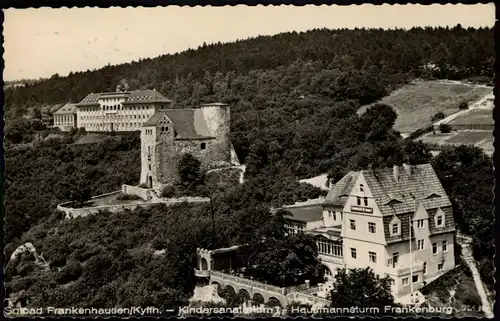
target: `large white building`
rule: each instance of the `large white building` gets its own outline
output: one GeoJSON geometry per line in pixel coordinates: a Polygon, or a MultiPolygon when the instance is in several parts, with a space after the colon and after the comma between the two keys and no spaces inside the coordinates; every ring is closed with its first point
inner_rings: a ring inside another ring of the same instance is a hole
{"type": "Polygon", "coordinates": [[[413,166],[405,165],[382,169],[372,169],[349,173],[333,185],[326,197],[282,207],[293,215],[285,218],[287,222],[286,227],[289,233],[305,232],[316,236],[319,255],[324,266],[326,275],[333,276],[338,268],[360,268],[371,267],[376,274],[393,278],[392,292],[398,296],[409,293],[412,285],[413,290],[417,290],[430,281],[455,267],[454,242],[455,228],[452,212],[451,203],[431,165],[425,164],[413,166]]]}
{"type": "Polygon", "coordinates": [[[53,114],[54,120],[54,127],[58,127],[62,131],[69,131],[77,126],[76,106],[70,103],[66,103],[53,114]]]}
{"type": "Polygon", "coordinates": [[[116,92],[96,93],[90,93],[81,101],[75,105],[77,109],[76,114],[78,128],[85,128],[86,131],[94,132],[103,131],[134,131],[141,130],[142,125],[159,109],[163,109],[170,108],[172,101],[166,98],[155,89],[151,90],[120,91],[118,87],[116,92]]]}

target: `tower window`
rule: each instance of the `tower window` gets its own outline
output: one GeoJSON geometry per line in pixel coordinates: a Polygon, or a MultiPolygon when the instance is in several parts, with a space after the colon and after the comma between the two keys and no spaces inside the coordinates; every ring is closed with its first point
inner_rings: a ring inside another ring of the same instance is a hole
{"type": "Polygon", "coordinates": [[[200,147],[202,151],[203,150],[206,148],[206,143],[201,143],[200,147]]]}

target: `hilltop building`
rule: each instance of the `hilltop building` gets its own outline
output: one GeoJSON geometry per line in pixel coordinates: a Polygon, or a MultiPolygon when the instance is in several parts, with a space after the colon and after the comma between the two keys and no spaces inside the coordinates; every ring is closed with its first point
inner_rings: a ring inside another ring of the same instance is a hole
{"type": "Polygon", "coordinates": [[[326,197],[282,207],[293,215],[291,217],[285,216],[287,233],[308,233],[316,236],[319,256],[324,266],[326,275],[333,276],[338,268],[360,268],[371,267],[376,274],[383,276],[389,275],[393,278],[392,291],[399,296],[409,293],[411,282],[414,291],[450,270],[455,267],[454,250],[455,227],[452,212],[451,203],[431,165],[425,164],[415,166],[405,165],[382,169],[371,169],[354,172],[350,172],[333,185],[326,197]]]}
{"type": "Polygon", "coordinates": [[[178,163],[184,153],[190,153],[200,161],[202,170],[217,167],[223,167],[232,163],[232,145],[230,139],[230,108],[225,104],[213,103],[204,105],[197,109],[159,109],[142,125],[141,134],[141,172],[140,183],[159,191],[165,185],[172,184],[178,180],[178,163]]]}
{"type": "Polygon", "coordinates": [[[54,127],[58,127],[61,131],[68,131],[72,129],[77,127],[77,113],[76,106],[71,103],[66,103],[53,114],[54,120],[54,127]]]}
{"type": "Polygon", "coordinates": [[[75,105],[77,109],[77,122],[78,128],[84,128],[88,131],[94,132],[105,131],[132,131],[141,130],[142,125],[150,118],[154,115],[157,110],[170,107],[172,101],[166,98],[155,89],[151,90],[122,91],[118,85],[116,92],[96,93],[90,93],[81,101],[75,105]]]}

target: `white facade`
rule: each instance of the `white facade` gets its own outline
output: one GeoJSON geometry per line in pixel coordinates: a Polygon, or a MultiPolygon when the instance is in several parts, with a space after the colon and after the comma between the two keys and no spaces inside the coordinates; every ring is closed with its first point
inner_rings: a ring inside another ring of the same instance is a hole
{"type": "Polygon", "coordinates": [[[94,132],[99,131],[140,131],[142,126],[158,109],[169,108],[172,103],[154,90],[139,92],[117,92],[97,94],[90,94],[77,105],[77,124],[78,128],[84,128],[88,131],[94,132]]]}
{"type": "Polygon", "coordinates": [[[439,276],[454,268],[455,264],[454,253],[454,229],[447,228],[446,221],[447,216],[439,207],[431,217],[421,202],[416,204],[416,211],[401,215],[402,219],[395,215],[389,220],[383,215],[361,170],[351,186],[342,208],[324,203],[323,209],[323,221],[319,229],[316,223],[314,228],[306,228],[304,232],[318,236],[318,242],[322,243],[329,238],[335,240],[335,233],[328,232],[339,231],[339,238],[333,243],[340,243],[342,247],[341,256],[338,251],[333,252],[327,245],[326,249],[318,247],[319,257],[324,265],[328,267],[334,276],[336,269],[344,267],[350,269],[371,267],[374,272],[382,277],[389,276],[393,279],[392,291],[397,296],[410,293],[412,283],[414,291],[422,287],[426,282],[439,276]],[[411,229],[411,242],[408,234],[411,229]],[[401,236],[405,227],[405,236],[401,236]],[[431,225],[434,232],[429,231],[431,225]],[[413,228],[409,229],[410,221],[413,228]]]}
{"type": "Polygon", "coordinates": [[[65,115],[54,115],[54,126],[59,128],[62,131],[68,131],[76,127],[76,123],[75,119],[76,115],[74,114],[67,114],[65,115]]]}

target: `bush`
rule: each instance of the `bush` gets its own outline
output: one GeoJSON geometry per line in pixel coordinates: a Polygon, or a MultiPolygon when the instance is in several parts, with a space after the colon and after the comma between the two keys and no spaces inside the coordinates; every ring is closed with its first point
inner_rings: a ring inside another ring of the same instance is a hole
{"type": "Polygon", "coordinates": [[[166,240],[162,237],[157,237],[153,240],[152,244],[152,248],[156,250],[160,250],[165,249],[167,244],[166,240]]]}
{"type": "Polygon", "coordinates": [[[441,124],[439,127],[441,133],[450,133],[451,131],[451,126],[447,124],[441,124]]]}
{"type": "Polygon", "coordinates": [[[434,122],[436,122],[437,121],[445,118],[445,116],[443,112],[439,112],[437,113],[433,116],[431,117],[431,121],[434,122]]]}
{"type": "Polygon", "coordinates": [[[82,268],[79,262],[71,261],[58,273],[57,278],[57,282],[61,284],[64,284],[78,279],[82,273],[82,268]]]}
{"type": "Polygon", "coordinates": [[[161,193],[161,197],[166,198],[171,198],[175,196],[176,192],[175,187],[171,185],[168,185],[164,187],[161,193]]]}
{"type": "Polygon", "coordinates": [[[482,305],[482,303],[480,298],[475,292],[467,291],[469,292],[465,292],[465,296],[463,299],[463,304],[467,306],[474,307],[481,307],[482,305]]]}
{"type": "Polygon", "coordinates": [[[459,105],[459,107],[458,105],[459,110],[463,110],[468,109],[468,103],[464,101],[462,101],[459,105]]]}

